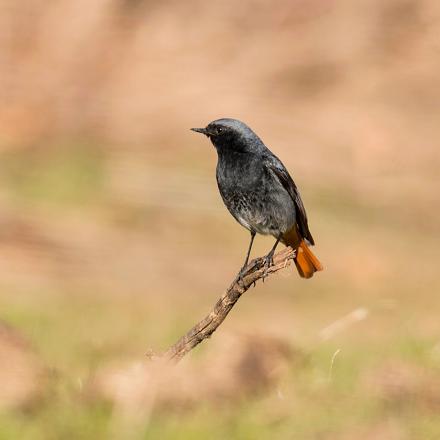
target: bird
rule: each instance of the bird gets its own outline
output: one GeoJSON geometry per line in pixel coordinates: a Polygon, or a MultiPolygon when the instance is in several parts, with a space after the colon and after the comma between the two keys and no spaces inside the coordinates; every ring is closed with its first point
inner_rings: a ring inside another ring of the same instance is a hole
{"type": "Polygon", "coordinates": [[[309,229],[306,211],[296,184],[279,158],[275,156],[251,128],[243,122],[230,118],[221,118],[211,122],[204,128],[190,128],[208,137],[215,148],[218,156],[216,171],[216,178],[219,191],[225,205],[236,221],[250,232],[251,237],[244,264],[240,273],[247,267],[254,240],[256,234],[272,235],[276,240],[272,248],[264,258],[265,271],[273,264],[273,257],[279,241],[295,250],[294,262],[301,278],[311,278],[315,272],[323,270],[323,266],[310,248],[315,242],[309,229]]]}

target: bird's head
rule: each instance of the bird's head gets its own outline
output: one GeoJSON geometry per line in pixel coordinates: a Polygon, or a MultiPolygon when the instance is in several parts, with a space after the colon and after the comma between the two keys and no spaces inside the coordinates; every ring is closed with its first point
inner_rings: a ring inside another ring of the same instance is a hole
{"type": "Polygon", "coordinates": [[[204,128],[192,128],[193,131],[204,134],[208,137],[219,152],[231,151],[252,152],[257,152],[265,148],[263,143],[259,137],[244,123],[235,119],[223,118],[211,122],[204,128]]]}

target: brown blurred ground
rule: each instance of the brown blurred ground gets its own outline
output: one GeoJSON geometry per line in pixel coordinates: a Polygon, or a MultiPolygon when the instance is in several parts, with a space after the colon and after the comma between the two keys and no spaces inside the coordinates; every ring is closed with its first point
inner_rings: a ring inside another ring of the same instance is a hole
{"type": "MultiPolygon", "coordinates": [[[[275,2],[251,1],[235,2],[104,0],[50,2],[34,0],[25,2],[4,1],[0,6],[0,312],[0,316],[28,335],[45,364],[58,371],[65,381],[86,380],[110,362],[141,357],[146,348],[162,349],[200,317],[227,285],[243,258],[248,236],[224,210],[214,182],[215,152],[209,143],[188,130],[220,117],[236,117],[250,124],[287,166],[302,190],[319,254],[327,270],[306,283],[292,273],[277,277],[246,296],[224,325],[225,329],[272,336],[311,352],[312,365],[296,400],[322,422],[323,438],[379,438],[387,431],[390,438],[411,438],[412,433],[440,432],[440,425],[430,424],[430,406],[412,400],[421,421],[413,426],[382,408],[355,429],[336,413],[331,420],[321,416],[322,406],[301,402],[312,394],[314,403],[320,367],[326,384],[327,368],[336,349],[348,357],[344,378],[360,370],[361,379],[340,386],[355,392],[354,403],[340,402],[341,413],[346,406],[364,412],[381,397],[362,395],[369,372],[372,363],[407,362],[423,363],[423,367],[402,367],[411,377],[438,367],[439,248],[440,88],[440,6],[435,0],[349,1],[300,0],[275,2]],[[340,328],[328,343],[319,336],[324,328],[361,306],[370,312],[361,323],[340,328]]],[[[270,239],[259,238],[254,252],[263,253],[270,245],[270,239]]],[[[327,387],[318,391],[320,399],[332,399],[327,387]]],[[[291,426],[282,404],[281,426],[291,426]]]]}

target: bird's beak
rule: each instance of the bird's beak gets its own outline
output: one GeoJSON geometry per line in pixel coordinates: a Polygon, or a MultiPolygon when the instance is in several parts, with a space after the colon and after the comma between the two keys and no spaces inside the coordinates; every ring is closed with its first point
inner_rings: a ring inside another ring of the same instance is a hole
{"type": "Polygon", "coordinates": [[[211,135],[210,134],[206,128],[191,128],[191,130],[205,135],[207,136],[211,135]]]}

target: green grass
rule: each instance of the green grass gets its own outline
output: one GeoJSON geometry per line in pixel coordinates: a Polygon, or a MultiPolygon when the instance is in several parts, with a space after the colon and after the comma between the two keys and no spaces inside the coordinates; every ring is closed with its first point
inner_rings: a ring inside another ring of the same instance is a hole
{"type": "MultiPolygon", "coordinates": [[[[130,312],[131,307],[120,301],[91,300],[83,297],[73,299],[61,295],[57,300],[44,301],[31,307],[3,302],[2,309],[8,311],[1,316],[31,339],[45,362],[54,371],[49,379],[50,386],[43,397],[26,410],[11,411],[0,416],[0,438],[46,439],[73,438],[78,439],[123,438],[148,439],[221,439],[226,438],[243,439],[252,438],[273,439],[296,438],[303,439],[342,435],[347,432],[356,432],[359,426],[373,426],[391,417],[415,438],[434,438],[440,427],[434,416],[436,410],[419,402],[392,402],[385,405],[365,384],[365,375],[387,360],[436,370],[429,358],[432,340],[414,338],[410,340],[393,334],[381,341],[373,340],[360,346],[353,342],[323,343],[308,349],[305,362],[292,365],[289,372],[280,385],[284,397],[278,398],[275,390],[229,402],[201,402],[194,407],[183,409],[176,408],[158,409],[144,418],[126,419],[103,400],[92,398],[77,384],[80,378],[85,384],[90,375],[108,362],[134,353],[155,323],[130,312]],[[342,346],[341,352],[336,358],[330,375],[331,359],[337,349],[342,346]],[[117,319],[123,322],[116,329],[108,324],[117,319]]],[[[215,337],[223,337],[220,331],[215,337]]]]}
{"type": "Polygon", "coordinates": [[[19,201],[59,205],[74,204],[83,204],[96,198],[101,191],[104,177],[104,161],[102,153],[97,149],[87,144],[76,144],[70,145],[56,144],[47,150],[36,148],[14,151],[3,154],[0,164],[0,182],[9,189],[9,193],[19,201]]]}

